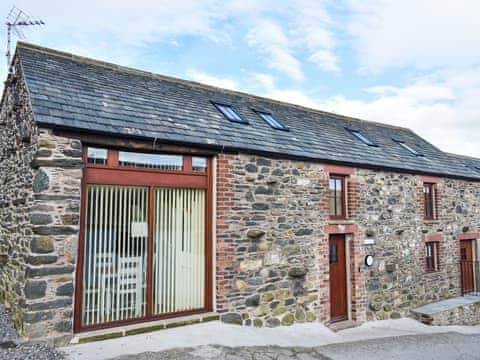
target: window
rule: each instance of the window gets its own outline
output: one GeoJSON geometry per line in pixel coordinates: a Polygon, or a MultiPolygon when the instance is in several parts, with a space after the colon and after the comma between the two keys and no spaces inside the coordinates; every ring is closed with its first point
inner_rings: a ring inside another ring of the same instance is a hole
{"type": "Polygon", "coordinates": [[[377,145],[363,134],[360,132],[356,130],[346,129],[351,132],[354,136],[365,144],[369,146],[377,146],[377,145]]]}
{"type": "Polygon", "coordinates": [[[119,151],[119,165],[124,166],[146,168],[158,169],[165,170],[182,170],[183,166],[183,156],[179,155],[161,155],[157,154],[139,153],[119,151]]]}
{"type": "Polygon", "coordinates": [[[345,177],[336,175],[331,175],[329,181],[329,200],[330,218],[345,218],[345,177]]]}
{"type": "Polygon", "coordinates": [[[429,183],[424,183],[423,189],[424,195],[424,216],[426,220],[431,220],[435,219],[435,184],[429,183]]]}
{"type": "Polygon", "coordinates": [[[288,131],[289,129],[284,125],[276,119],[274,118],[272,114],[258,111],[256,111],[263,120],[269,124],[272,128],[282,130],[288,131]]]}
{"type": "Polygon", "coordinates": [[[429,242],[425,243],[425,249],[426,253],[425,260],[426,270],[430,272],[438,271],[439,269],[439,242],[429,242]]]}
{"type": "Polygon", "coordinates": [[[232,106],[223,104],[213,103],[216,108],[229,120],[233,122],[248,124],[248,122],[242,119],[238,113],[234,110],[232,106]]]}
{"type": "Polygon", "coordinates": [[[412,154],[416,156],[423,156],[423,154],[421,154],[411,147],[404,142],[403,141],[395,140],[393,140],[397,143],[412,154]]]}
{"type": "Polygon", "coordinates": [[[205,172],[207,168],[207,159],[203,157],[192,157],[192,170],[195,172],[205,172]]]}
{"type": "Polygon", "coordinates": [[[87,152],[87,158],[88,158],[87,162],[93,164],[99,164],[103,165],[107,164],[107,156],[108,154],[107,149],[96,148],[92,147],[88,147],[87,152]]]}
{"type": "Polygon", "coordinates": [[[338,262],[337,249],[337,245],[330,245],[329,248],[329,262],[330,264],[334,264],[338,262]]]}
{"type": "Polygon", "coordinates": [[[472,166],[471,169],[475,172],[480,173],[480,166],[476,167],[478,166],[472,166]]]}

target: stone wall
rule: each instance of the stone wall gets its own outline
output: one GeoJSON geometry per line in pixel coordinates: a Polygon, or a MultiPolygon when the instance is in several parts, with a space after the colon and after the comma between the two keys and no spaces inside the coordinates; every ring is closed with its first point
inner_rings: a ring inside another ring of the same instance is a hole
{"type": "Polygon", "coordinates": [[[455,296],[460,295],[459,250],[458,235],[466,232],[477,231],[480,227],[480,183],[475,183],[450,179],[436,179],[439,195],[437,220],[427,221],[423,219],[423,197],[416,194],[416,189],[421,188],[424,178],[420,176],[363,170],[358,170],[357,174],[360,185],[361,202],[362,209],[356,219],[363,232],[370,231],[374,233],[375,243],[369,250],[375,257],[376,263],[369,273],[367,284],[369,308],[367,312],[367,319],[376,319],[395,318],[409,315],[411,309],[428,303],[455,296]],[[440,246],[439,272],[425,272],[425,240],[438,239],[440,246]]]}
{"type": "MultiPolygon", "coordinates": [[[[24,337],[31,340],[46,339],[56,344],[66,343],[72,335],[74,278],[79,226],[81,178],[82,172],[81,146],[80,141],[54,136],[50,130],[36,128],[34,124],[23,80],[19,75],[7,83],[1,110],[0,124],[2,128],[0,142],[0,221],[0,294],[15,315],[16,328],[24,337]]],[[[17,66],[16,74],[21,74],[21,69],[17,66]]]]}
{"type": "Polygon", "coordinates": [[[459,295],[459,234],[478,231],[480,227],[480,184],[454,179],[436,178],[438,193],[438,220],[424,221],[422,189],[423,182],[433,179],[415,175],[360,169],[346,169],[349,198],[347,220],[333,221],[328,218],[328,174],[338,172],[341,167],[296,161],[272,159],[248,155],[221,155],[218,162],[217,180],[217,310],[222,313],[223,321],[259,326],[274,326],[296,322],[319,320],[328,324],[330,317],[328,259],[328,236],[334,233],[346,233],[349,241],[350,283],[350,317],[355,320],[396,318],[409,315],[410,309],[437,300],[459,295]],[[425,271],[425,242],[430,238],[440,242],[440,270],[432,273],[425,271]],[[374,265],[368,269],[363,262],[365,254],[374,255],[374,265]],[[363,242],[367,239],[374,244],[368,245],[363,242]]]}
{"type": "MultiPolygon", "coordinates": [[[[338,232],[351,224],[333,224],[329,229],[327,192],[328,188],[328,177],[322,164],[273,159],[247,155],[221,155],[218,160],[217,177],[217,311],[223,313],[222,321],[257,326],[268,326],[289,325],[295,322],[318,321],[329,322],[328,232],[338,232]]],[[[362,284],[358,282],[359,276],[353,273],[352,278],[357,280],[356,294],[358,301],[353,306],[353,311],[360,315],[359,309],[364,303],[362,284]]],[[[359,265],[357,257],[352,259],[352,270],[359,265]]],[[[356,240],[351,245],[359,252],[356,240]]]]}
{"type": "Polygon", "coordinates": [[[35,155],[37,148],[37,130],[34,126],[31,112],[28,103],[28,95],[22,78],[18,76],[13,76],[6,82],[0,110],[0,298],[11,308],[16,326],[21,329],[25,302],[24,288],[26,279],[26,262],[32,236],[32,232],[29,214],[33,201],[33,192],[32,187],[34,172],[30,165],[35,155]]]}
{"type": "MultiPolygon", "coordinates": [[[[412,311],[412,317],[421,322],[427,325],[438,326],[461,325],[480,325],[480,301],[478,296],[465,299],[464,304],[460,304],[441,311],[422,311],[420,312],[416,310],[412,311]]],[[[459,300],[456,297],[454,301],[459,300]]],[[[452,301],[451,299],[446,301],[452,301]]],[[[437,304],[433,304],[434,307],[437,304]]]]}
{"type": "Polygon", "coordinates": [[[73,332],[73,312],[74,278],[79,232],[81,185],[83,163],[80,141],[56,136],[49,130],[40,129],[38,139],[38,151],[32,165],[35,173],[33,183],[34,198],[30,213],[33,237],[27,263],[27,280],[25,291],[27,299],[24,319],[23,334],[30,339],[46,337],[58,343],[64,343],[70,340],[73,332]]]}

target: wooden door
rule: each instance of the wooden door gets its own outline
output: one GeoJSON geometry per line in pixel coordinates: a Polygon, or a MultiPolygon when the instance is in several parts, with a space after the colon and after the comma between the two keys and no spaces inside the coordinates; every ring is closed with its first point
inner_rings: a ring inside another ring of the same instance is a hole
{"type": "Polygon", "coordinates": [[[347,288],[346,265],[345,242],[345,235],[331,235],[329,241],[329,258],[330,280],[330,301],[331,307],[330,316],[332,322],[337,321],[345,320],[348,318],[347,307],[347,288]]]}
{"type": "Polygon", "coordinates": [[[473,265],[474,267],[473,258],[473,251],[472,240],[463,240],[460,244],[461,268],[462,291],[464,294],[474,291],[474,276],[473,265]]]}

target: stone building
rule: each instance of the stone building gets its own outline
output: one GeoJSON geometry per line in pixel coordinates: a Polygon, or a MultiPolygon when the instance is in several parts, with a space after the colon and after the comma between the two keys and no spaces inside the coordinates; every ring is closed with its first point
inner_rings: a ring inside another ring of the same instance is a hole
{"type": "Polygon", "coordinates": [[[0,296],[13,311],[17,327],[27,339],[67,343],[74,335],[93,334],[108,328],[114,336],[188,323],[216,319],[251,326],[275,326],[306,322],[362,321],[408,316],[412,307],[455,296],[476,286],[475,274],[460,272],[460,260],[475,262],[480,236],[480,160],[444,153],[408,129],[351,118],[236,92],[114,65],[19,42],[14,59],[14,73],[8,76],[1,102],[0,130],[0,296]]]}

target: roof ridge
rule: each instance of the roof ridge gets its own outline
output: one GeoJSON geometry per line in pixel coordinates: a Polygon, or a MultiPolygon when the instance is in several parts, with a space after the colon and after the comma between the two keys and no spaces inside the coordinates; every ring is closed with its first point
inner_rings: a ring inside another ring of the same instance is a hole
{"type": "Polygon", "coordinates": [[[446,154],[451,156],[463,158],[468,159],[479,161],[480,161],[480,158],[468,155],[458,154],[449,152],[445,152],[446,154]]]}
{"type": "Polygon", "coordinates": [[[339,119],[350,121],[355,121],[389,128],[406,130],[412,132],[410,128],[375,121],[367,120],[335,113],[313,108],[307,106],[291,103],[270,98],[245,92],[236,90],[227,89],[190,80],[187,80],[175,77],[151,72],[131,67],[119,65],[114,63],[82,56],[71,53],[50,48],[22,41],[17,41],[17,48],[23,48],[41,52],[93,65],[102,66],[113,70],[151,78],[173,82],[193,87],[215,90],[225,93],[246,96],[275,104],[291,106],[301,110],[332,116],[339,119]]]}

